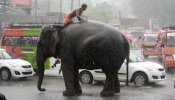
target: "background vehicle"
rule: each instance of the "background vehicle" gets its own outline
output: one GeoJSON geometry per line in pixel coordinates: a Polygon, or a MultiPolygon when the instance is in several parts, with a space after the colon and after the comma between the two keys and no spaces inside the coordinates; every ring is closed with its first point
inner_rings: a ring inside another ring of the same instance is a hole
{"type": "Polygon", "coordinates": [[[0,49],[0,76],[2,80],[9,80],[13,77],[24,78],[31,76],[33,76],[33,72],[32,65],[28,62],[24,60],[16,58],[13,54],[3,49],[0,49]]]}
{"type": "Polygon", "coordinates": [[[143,34],[141,46],[142,47],[143,55],[146,59],[147,58],[150,56],[156,55],[156,51],[155,51],[157,44],[157,37],[158,33],[156,32],[146,32],[143,34]]]}
{"type": "MultiPolygon", "coordinates": [[[[129,80],[130,82],[134,82],[134,84],[139,85],[146,85],[148,83],[153,83],[161,81],[165,79],[165,71],[163,67],[164,66],[159,65],[159,64],[148,61],[145,61],[141,58],[132,53],[130,55],[129,72],[129,80]]],[[[104,81],[105,79],[105,75],[102,71],[101,69],[97,70],[80,70],[80,82],[86,84],[90,84],[94,81],[104,81]]],[[[119,79],[121,81],[126,81],[126,62],[124,62],[121,68],[118,73],[119,79]]]]}
{"type": "MultiPolygon", "coordinates": [[[[35,58],[36,52],[36,46],[38,41],[39,35],[41,31],[41,26],[43,25],[37,24],[21,24],[23,25],[17,24],[13,24],[15,25],[11,25],[11,27],[6,27],[4,32],[3,33],[1,40],[1,48],[7,49],[6,50],[11,52],[16,56],[22,59],[29,61],[32,65],[35,72],[36,72],[37,67],[36,66],[36,62],[35,58]]],[[[50,66],[49,58],[45,64],[45,68],[47,69],[51,67],[50,66]]]]}
{"type": "Polygon", "coordinates": [[[162,55],[164,66],[168,71],[170,68],[175,68],[175,26],[173,25],[174,26],[170,26],[163,32],[164,36],[161,42],[162,42],[161,47],[162,45],[162,55]]]}

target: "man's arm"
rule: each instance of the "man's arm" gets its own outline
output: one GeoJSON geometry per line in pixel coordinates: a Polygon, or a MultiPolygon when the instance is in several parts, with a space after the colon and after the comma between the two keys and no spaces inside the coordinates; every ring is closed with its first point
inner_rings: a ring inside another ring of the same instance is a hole
{"type": "Polygon", "coordinates": [[[76,10],[76,15],[78,19],[80,22],[83,21],[84,21],[81,17],[82,13],[83,12],[79,9],[76,10]]]}

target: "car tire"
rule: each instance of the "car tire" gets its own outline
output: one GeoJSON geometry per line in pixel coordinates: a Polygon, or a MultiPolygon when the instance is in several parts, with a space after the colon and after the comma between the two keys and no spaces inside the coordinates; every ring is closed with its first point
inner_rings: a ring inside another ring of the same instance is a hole
{"type": "Polygon", "coordinates": [[[82,71],[81,73],[80,71],[79,78],[80,82],[84,84],[92,84],[93,80],[93,77],[91,73],[87,71],[82,71]]]}
{"type": "Polygon", "coordinates": [[[135,85],[140,86],[146,85],[148,83],[148,79],[146,74],[142,72],[139,72],[133,75],[133,81],[135,85]]]}
{"type": "Polygon", "coordinates": [[[0,76],[2,80],[9,81],[11,78],[11,73],[9,69],[7,68],[2,68],[0,71],[0,76]]]}

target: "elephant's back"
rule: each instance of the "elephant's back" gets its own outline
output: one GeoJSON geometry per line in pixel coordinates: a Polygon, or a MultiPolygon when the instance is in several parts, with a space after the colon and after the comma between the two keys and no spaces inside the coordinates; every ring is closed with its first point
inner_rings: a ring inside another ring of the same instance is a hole
{"type": "Polygon", "coordinates": [[[87,38],[93,36],[101,36],[108,37],[112,36],[114,38],[116,37],[117,40],[119,40],[123,38],[122,36],[123,34],[114,27],[111,26],[100,22],[92,21],[87,21],[89,22],[78,23],[72,24],[66,27],[63,31],[63,32],[65,35],[70,36],[76,39],[76,40],[80,38],[81,36],[81,39],[87,38]]]}
{"type": "Polygon", "coordinates": [[[124,42],[123,36],[124,37],[122,33],[115,28],[106,24],[98,22],[93,21],[89,21],[87,22],[72,24],[66,27],[63,31],[64,34],[63,37],[65,43],[68,43],[75,47],[85,45],[87,44],[92,45],[96,44],[97,45],[101,44],[103,47],[103,44],[108,44],[108,46],[113,46],[114,48],[115,44],[117,46],[124,42]]]}

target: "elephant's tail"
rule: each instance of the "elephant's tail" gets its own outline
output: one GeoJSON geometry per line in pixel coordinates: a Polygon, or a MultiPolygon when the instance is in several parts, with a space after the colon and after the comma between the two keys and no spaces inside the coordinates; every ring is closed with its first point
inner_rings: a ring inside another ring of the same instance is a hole
{"type": "Polygon", "coordinates": [[[126,86],[128,86],[129,80],[129,59],[130,51],[130,47],[128,39],[125,37],[124,38],[125,42],[125,46],[126,58],[126,86]]]}

